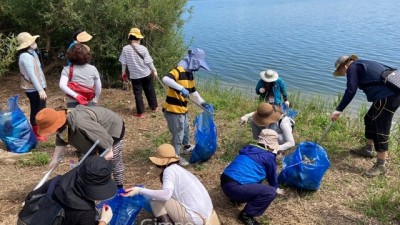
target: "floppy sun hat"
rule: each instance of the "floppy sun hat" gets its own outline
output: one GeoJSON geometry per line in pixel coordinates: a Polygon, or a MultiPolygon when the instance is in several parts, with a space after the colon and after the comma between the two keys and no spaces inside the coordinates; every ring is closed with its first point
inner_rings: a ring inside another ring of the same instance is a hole
{"type": "Polygon", "coordinates": [[[106,160],[102,157],[92,156],[87,158],[79,168],[78,174],[81,179],[79,182],[79,186],[80,186],[86,198],[96,201],[100,201],[109,199],[115,196],[117,193],[118,188],[112,178],[113,167],[111,161],[106,160]]]}
{"type": "Polygon", "coordinates": [[[358,59],[359,58],[355,55],[354,55],[346,56],[348,55],[343,55],[336,60],[335,65],[336,70],[333,73],[334,76],[344,76],[345,74],[343,70],[342,69],[345,64],[349,61],[351,60],[354,61],[358,59]]]}
{"type": "Polygon", "coordinates": [[[266,69],[268,70],[262,71],[260,73],[260,77],[263,81],[268,82],[273,82],[277,80],[278,78],[279,77],[277,72],[271,69],[266,69]]]}
{"type": "Polygon", "coordinates": [[[77,35],[76,40],[81,43],[86,42],[87,42],[92,39],[92,36],[88,33],[86,31],[82,31],[84,32],[81,32],[77,35]]]}
{"type": "Polygon", "coordinates": [[[277,151],[279,147],[278,140],[278,133],[275,131],[271,129],[263,129],[260,134],[259,136],[258,143],[259,143],[263,144],[271,149],[275,152],[277,151]]]}
{"type": "Polygon", "coordinates": [[[137,37],[135,38],[143,39],[144,37],[141,33],[139,29],[137,28],[132,28],[129,33],[128,35],[128,39],[130,35],[137,37]]]}
{"type": "Polygon", "coordinates": [[[40,136],[47,136],[54,133],[61,127],[65,124],[67,117],[65,111],[57,111],[51,108],[44,108],[38,112],[35,118],[38,126],[38,131],[37,131],[40,136]]]}
{"type": "Polygon", "coordinates": [[[149,157],[150,160],[155,164],[161,166],[167,165],[173,162],[175,162],[179,160],[179,157],[176,155],[175,150],[173,146],[169,144],[163,144],[158,147],[157,146],[156,152],[154,157],[149,157]]]}
{"type": "Polygon", "coordinates": [[[274,109],[274,105],[273,107],[271,104],[263,102],[264,103],[260,103],[256,111],[253,115],[252,118],[254,123],[259,126],[266,126],[272,123],[278,122],[282,114],[283,113],[278,110],[274,109]]]}
{"type": "Polygon", "coordinates": [[[203,68],[208,71],[212,71],[211,70],[208,64],[205,60],[205,53],[202,49],[198,48],[196,48],[188,50],[188,55],[187,55],[177,64],[180,66],[184,67],[184,68],[192,71],[196,71],[200,69],[201,68],[203,68]]]}
{"type": "Polygon", "coordinates": [[[35,42],[39,35],[34,35],[33,37],[30,33],[26,32],[23,32],[17,35],[16,39],[19,45],[17,48],[17,50],[20,50],[28,47],[35,42]]]}

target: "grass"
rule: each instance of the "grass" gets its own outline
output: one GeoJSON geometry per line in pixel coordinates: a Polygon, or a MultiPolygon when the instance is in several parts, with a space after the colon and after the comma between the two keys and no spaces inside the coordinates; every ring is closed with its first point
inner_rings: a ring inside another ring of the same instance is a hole
{"type": "Polygon", "coordinates": [[[18,160],[18,164],[23,167],[39,166],[43,166],[47,165],[50,161],[50,157],[48,153],[47,152],[43,152],[33,151],[32,154],[27,155],[23,157],[18,160]]]}

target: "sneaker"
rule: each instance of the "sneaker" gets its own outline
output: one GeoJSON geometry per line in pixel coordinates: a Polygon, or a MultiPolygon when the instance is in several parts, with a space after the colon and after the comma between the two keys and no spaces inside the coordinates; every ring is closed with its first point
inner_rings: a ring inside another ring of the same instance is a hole
{"type": "Polygon", "coordinates": [[[380,165],[374,164],[374,166],[369,170],[364,173],[365,176],[370,178],[375,177],[381,175],[385,175],[386,173],[386,166],[384,165],[380,165]]]}
{"type": "Polygon", "coordinates": [[[143,118],[144,116],[144,114],[135,114],[134,116],[139,118],[143,118]]]}
{"type": "Polygon", "coordinates": [[[179,165],[183,166],[187,166],[191,164],[184,158],[183,157],[179,157],[180,159],[179,165]]]}
{"type": "Polygon", "coordinates": [[[375,157],[375,153],[371,150],[367,150],[365,146],[357,149],[351,149],[350,152],[352,154],[363,157],[368,158],[373,158],[375,157]]]}
{"type": "Polygon", "coordinates": [[[257,221],[257,220],[253,219],[255,218],[251,216],[246,213],[247,212],[241,211],[238,217],[238,218],[243,224],[248,225],[260,225],[257,221]]]}
{"type": "Polygon", "coordinates": [[[185,145],[183,149],[182,154],[189,154],[194,150],[195,146],[193,145],[188,144],[190,145],[185,145]]]}

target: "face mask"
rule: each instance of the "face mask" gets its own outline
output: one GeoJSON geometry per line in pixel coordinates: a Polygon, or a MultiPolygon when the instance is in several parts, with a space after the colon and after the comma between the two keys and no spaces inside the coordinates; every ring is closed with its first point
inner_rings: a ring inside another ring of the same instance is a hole
{"type": "Polygon", "coordinates": [[[30,45],[30,48],[34,50],[37,49],[37,43],[34,43],[30,45]]]}

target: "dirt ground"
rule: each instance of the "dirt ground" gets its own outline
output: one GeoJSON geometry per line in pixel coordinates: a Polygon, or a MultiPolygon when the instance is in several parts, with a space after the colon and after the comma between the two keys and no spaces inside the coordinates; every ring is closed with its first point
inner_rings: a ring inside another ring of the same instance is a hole
{"type": "MultiPolygon", "coordinates": [[[[321,188],[314,192],[301,192],[286,187],[286,196],[278,196],[265,213],[259,220],[263,224],[294,224],[380,224],[377,220],[365,216],[352,203],[366,197],[365,188],[370,184],[370,180],[361,176],[361,173],[372,165],[373,161],[351,157],[345,150],[336,156],[330,156],[331,166],[324,178],[321,188]]],[[[126,126],[126,131],[124,153],[124,162],[126,167],[125,186],[136,184],[142,184],[150,188],[160,188],[158,168],[154,167],[149,160],[145,160],[156,143],[149,143],[149,137],[167,134],[167,126],[161,111],[153,113],[146,112],[145,118],[137,118],[133,116],[134,106],[132,92],[114,89],[103,89],[101,96],[100,105],[107,107],[119,113],[124,119],[126,126]]],[[[31,191],[47,171],[47,167],[22,167],[17,163],[18,157],[3,151],[0,155],[0,224],[8,225],[16,223],[17,215],[21,208],[21,204],[29,191],[31,191]]],[[[241,224],[236,218],[242,207],[230,204],[219,187],[219,177],[226,164],[217,159],[227,150],[218,148],[216,154],[208,161],[200,165],[187,167],[192,172],[198,176],[209,192],[222,224],[227,225],[241,224]]],[[[3,109],[8,98],[16,94],[20,94],[20,108],[29,116],[29,101],[19,87],[19,78],[15,73],[1,79],[0,102],[3,109]]],[[[48,80],[48,107],[55,107],[62,106],[64,96],[59,89],[56,77],[48,80]]],[[[69,168],[68,159],[77,159],[71,150],[66,152],[66,157],[53,174],[64,174],[69,168]]],[[[50,137],[50,141],[37,147],[39,151],[54,152],[54,137],[50,137]]],[[[226,127],[216,119],[219,136],[223,136],[226,127]]],[[[392,174],[389,169],[388,182],[394,181],[399,174],[392,174]]],[[[141,213],[138,220],[137,225],[141,220],[151,217],[146,213],[141,213]]],[[[1,142],[0,148],[5,149],[1,142]]],[[[163,99],[159,98],[160,104],[163,99]]],[[[191,120],[195,117],[191,115],[191,120]]]]}

